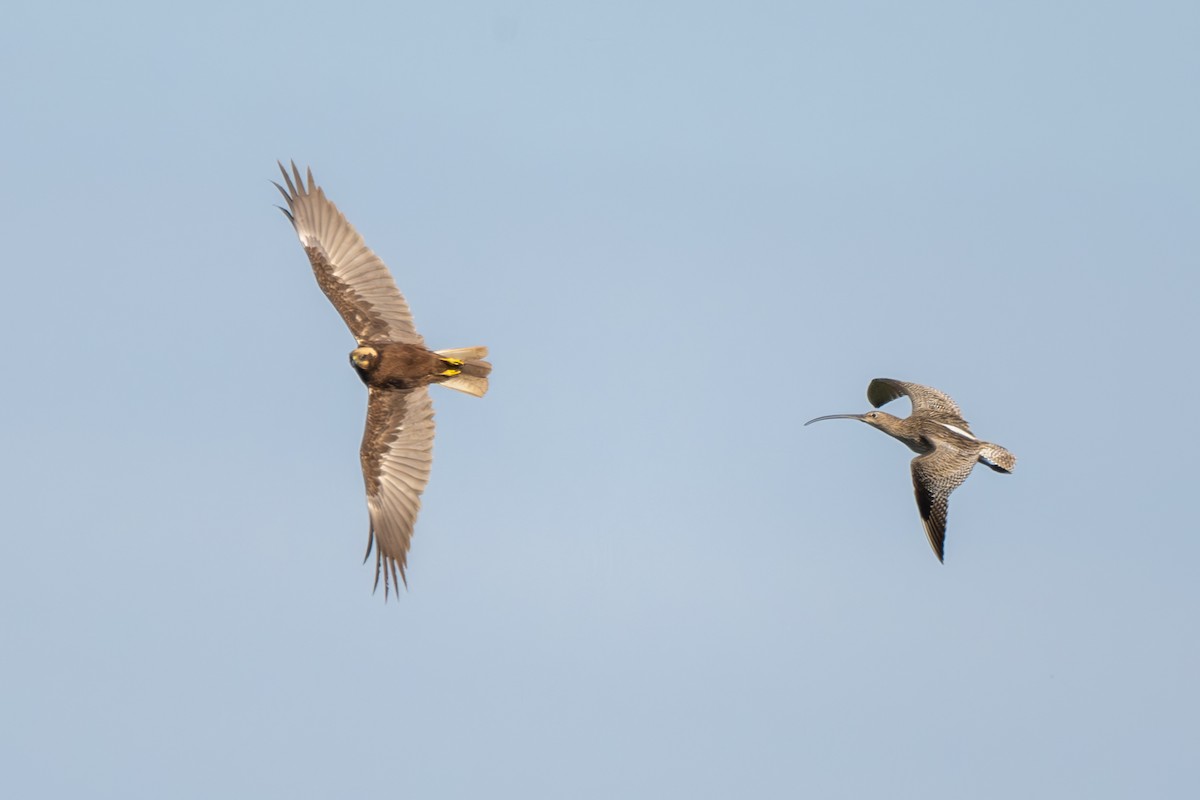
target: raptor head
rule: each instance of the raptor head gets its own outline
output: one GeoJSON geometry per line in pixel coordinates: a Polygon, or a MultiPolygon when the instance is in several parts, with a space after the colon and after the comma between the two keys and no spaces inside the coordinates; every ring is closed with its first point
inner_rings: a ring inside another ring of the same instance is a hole
{"type": "Polygon", "coordinates": [[[357,348],[351,352],[349,357],[352,365],[355,369],[362,373],[368,373],[377,365],[379,356],[378,352],[375,348],[367,346],[363,346],[357,348]]]}

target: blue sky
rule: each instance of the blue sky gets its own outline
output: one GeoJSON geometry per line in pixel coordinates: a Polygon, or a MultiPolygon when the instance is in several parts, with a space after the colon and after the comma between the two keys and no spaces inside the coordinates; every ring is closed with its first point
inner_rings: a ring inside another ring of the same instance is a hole
{"type": "Polygon", "coordinates": [[[327,797],[390,793],[410,797],[1185,797],[1195,785],[1199,721],[1194,463],[1200,182],[1200,12],[1193,3],[544,3],[495,1],[433,4],[20,4],[0,29],[0,206],[7,239],[1,555],[0,774],[11,797],[327,797]],[[435,390],[437,455],[399,604],[370,593],[366,511],[357,458],[366,394],[345,360],[354,342],[317,287],[272,186],[276,158],[306,165],[392,270],[431,346],[489,345],[497,371],[485,400],[435,390]],[[978,435],[1009,447],[1020,459],[1012,477],[980,469],[952,498],[945,566],[930,554],[913,501],[905,447],[860,424],[801,425],[814,415],[866,411],[865,385],[878,375],[934,385],[955,397],[978,435]]]}

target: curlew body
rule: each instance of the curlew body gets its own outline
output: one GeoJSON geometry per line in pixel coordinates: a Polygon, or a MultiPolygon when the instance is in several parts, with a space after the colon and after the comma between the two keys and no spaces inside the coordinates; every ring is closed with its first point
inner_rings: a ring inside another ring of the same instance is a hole
{"type": "Polygon", "coordinates": [[[944,560],[944,546],[949,495],[965,481],[976,463],[982,463],[1000,473],[1011,474],[1016,462],[1015,456],[1001,446],[980,440],[972,433],[957,404],[947,395],[933,388],[891,379],[875,379],[868,386],[867,399],[877,408],[901,396],[908,396],[912,403],[912,413],[906,418],[899,418],[885,412],[871,411],[864,414],[843,414],[818,417],[804,424],[829,419],[858,419],[901,441],[919,455],[910,462],[916,501],[930,545],[940,561],[944,560]]]}

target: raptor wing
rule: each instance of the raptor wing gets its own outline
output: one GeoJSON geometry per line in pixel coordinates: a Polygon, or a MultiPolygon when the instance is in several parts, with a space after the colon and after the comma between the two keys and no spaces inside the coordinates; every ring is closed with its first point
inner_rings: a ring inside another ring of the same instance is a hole
{"type": "Polygon", "coordinates": [[[292,223],[310,261],[318,283],[360,344],[388,341],[423,345],[423,339],[416,331],[408,304],[396,285],[386,265],[365,243],[360,235],[314,181],[310,168],[307,172],[307,185],[293,161],[291,174],[279,164],[286,186],[275,184],[286,200],[288,208],[282,210],[292,223]]]}

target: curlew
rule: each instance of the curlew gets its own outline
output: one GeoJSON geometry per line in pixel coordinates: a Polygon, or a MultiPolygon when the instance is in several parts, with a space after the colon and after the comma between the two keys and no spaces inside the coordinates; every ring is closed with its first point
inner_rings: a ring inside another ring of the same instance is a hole
{"type": "Polygon", "coordinates": [[[949,495],[964,482],[978,461],[998,472],[1009,474],[1015,468],[1016,457],[1002,446],[980,440],[972,433],[957,404],[943,392],[926,386],[890,379],[877,378],[871,381],[867,390],[868,401],[877,408],[905,394],[911,400],[912,412],[907,418],[898,418],[882,411],[871,411],[864,414],[841,414],[818,417],[804,424],[830,419],[855,419],[866,423],[901,441],[919,455],[910,462],[916,501],[929,542],[939,561],[943,561],[949,495]]]}

